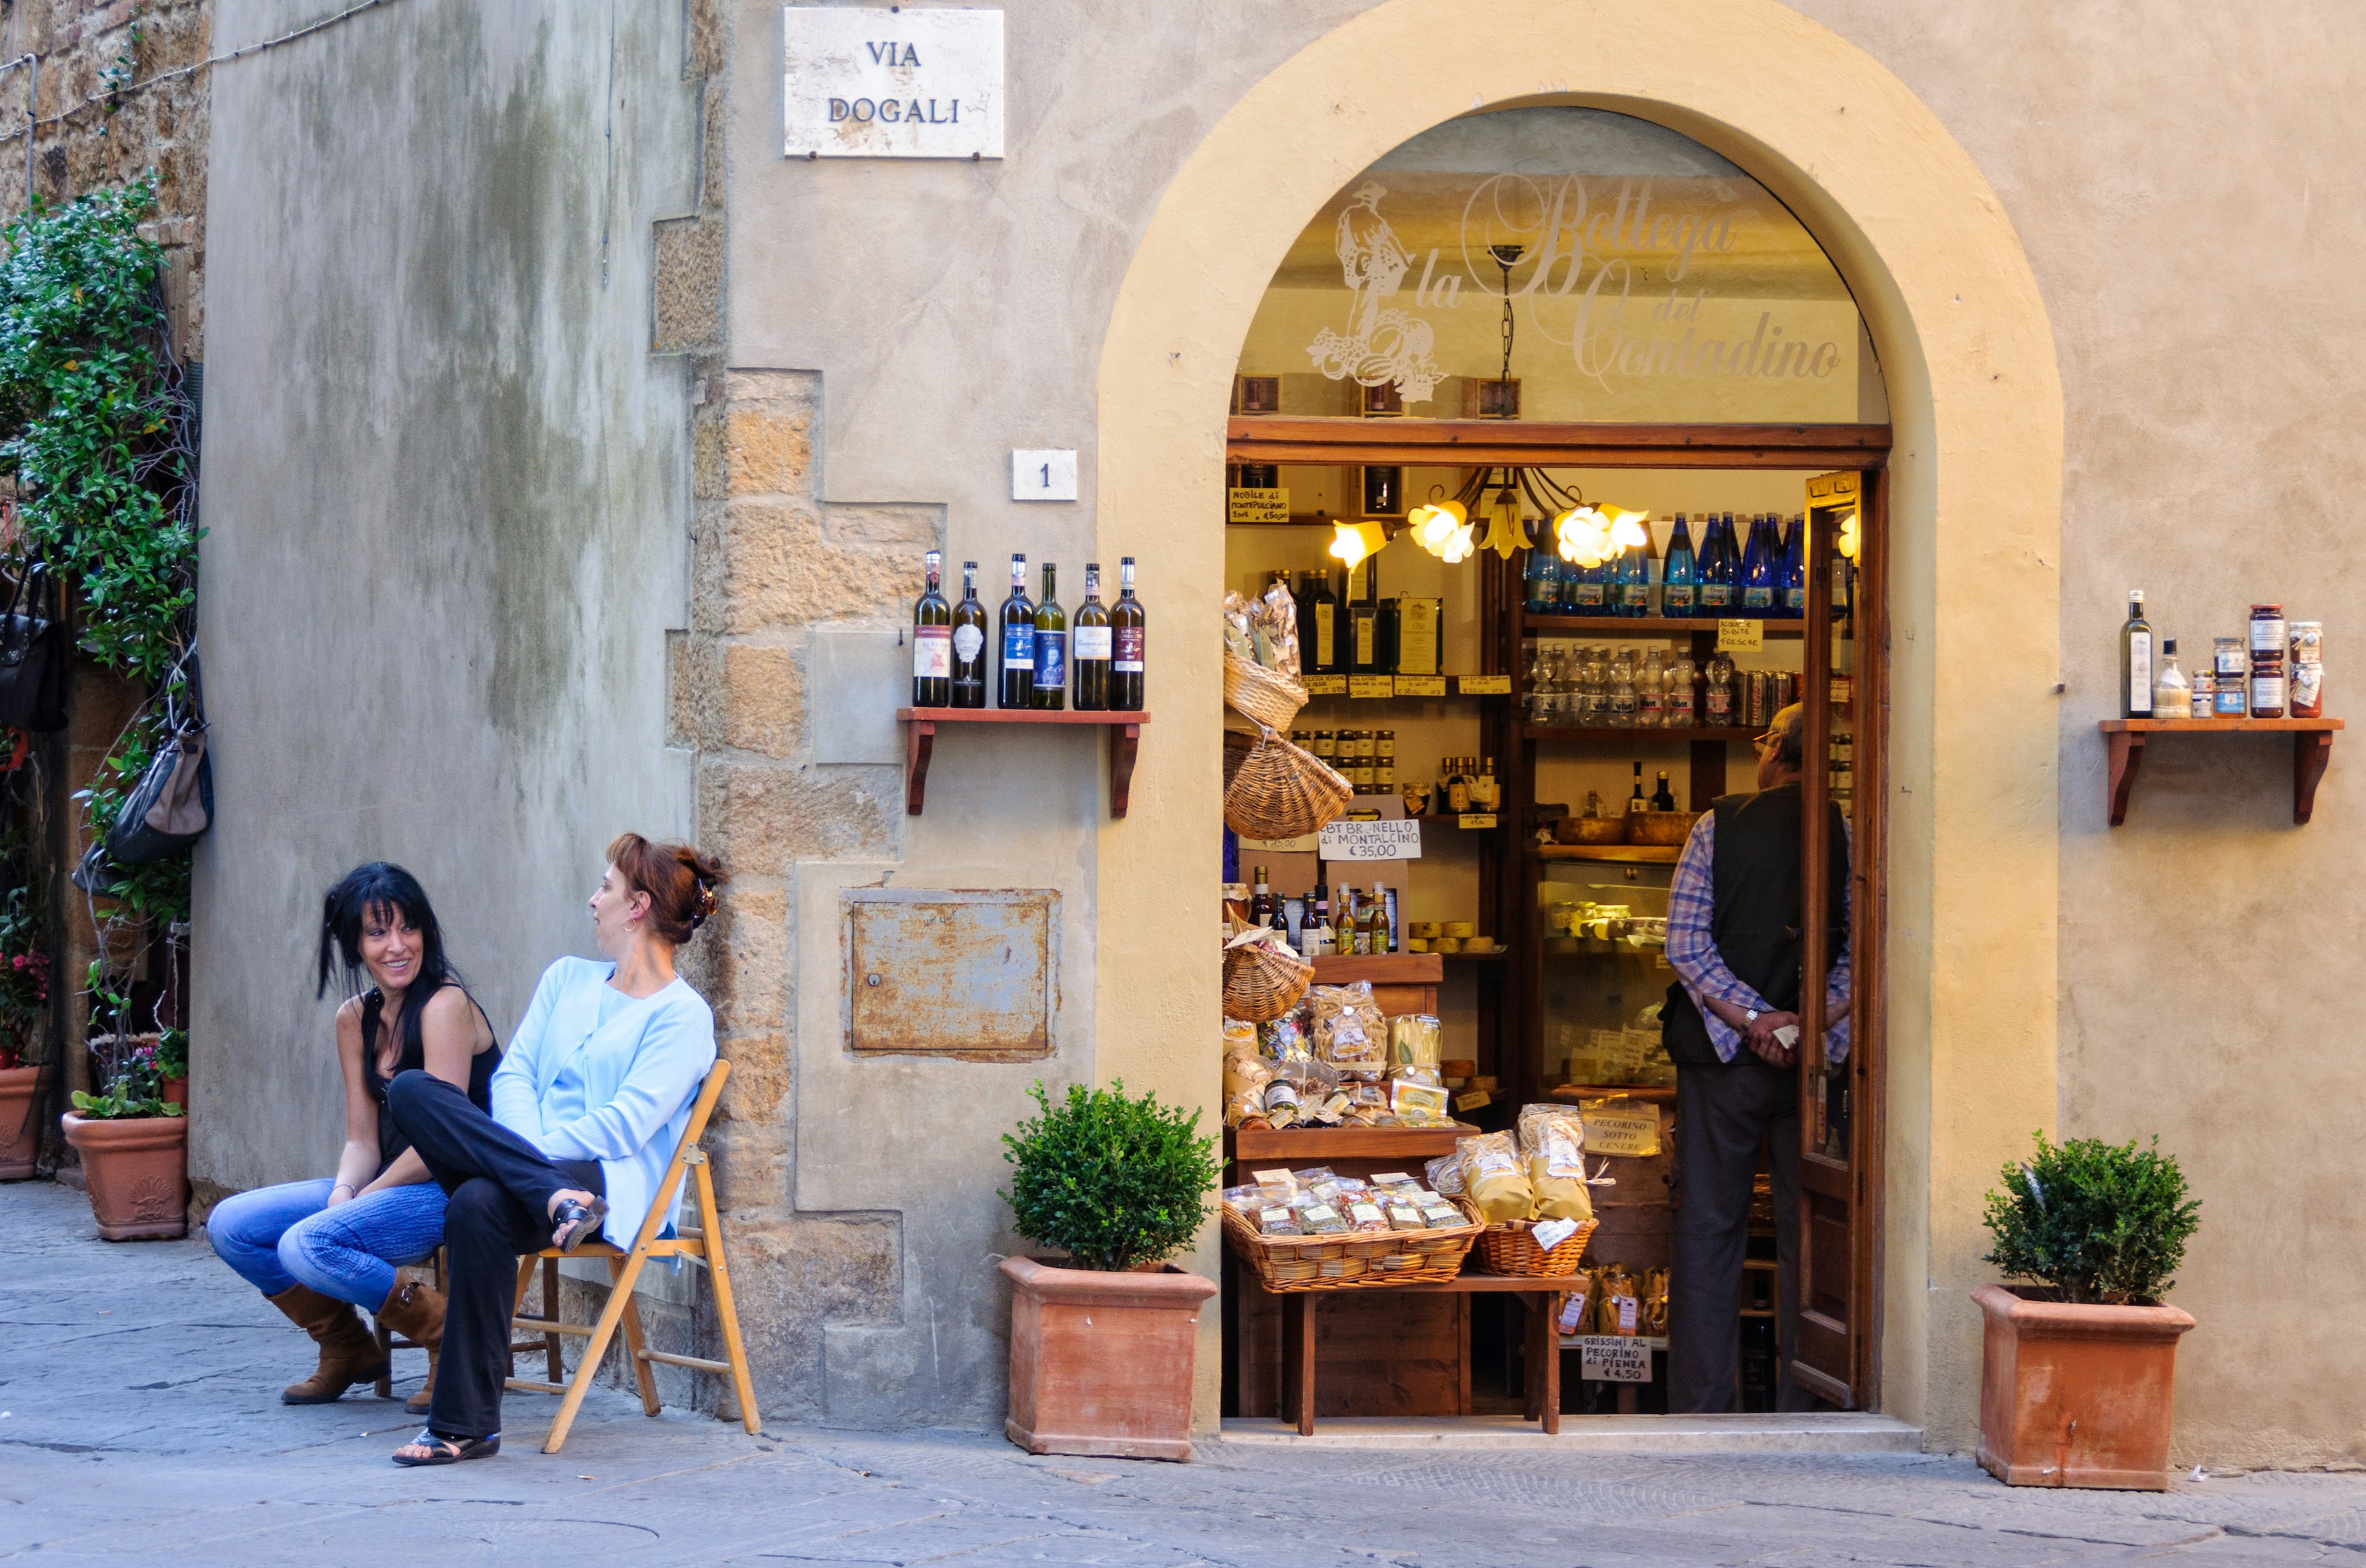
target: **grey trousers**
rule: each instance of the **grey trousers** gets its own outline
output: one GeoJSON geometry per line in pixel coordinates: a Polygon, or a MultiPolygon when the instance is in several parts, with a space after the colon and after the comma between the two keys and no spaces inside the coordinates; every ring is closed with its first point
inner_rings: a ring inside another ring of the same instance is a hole
{"type": "Polygon", "coordinates": [[[1812,1397],[1794,1388],[1788,1371],[1797,1329],[1799,1104],[1797,1069],[1770,1067],[1745,1049],[1735,1063],[1720,1066],[1678,1066],[1675,1171],[1678,1207],[1674,1216],[1669,1306],[1669,1413],[1719,1414],[1739,1409],[1740,1337],[1739,1296],[1752,1188],[1762,1137],[1769,1142],[1779,1265],[1777,1408],[1799,1411],[1812,1406],[1812,1397]]]}

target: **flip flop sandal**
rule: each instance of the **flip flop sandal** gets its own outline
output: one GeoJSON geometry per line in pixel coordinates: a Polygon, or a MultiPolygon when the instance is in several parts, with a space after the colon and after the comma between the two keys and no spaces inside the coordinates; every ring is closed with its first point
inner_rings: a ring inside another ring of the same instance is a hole
{"type": "Polygon", "coordinates": [[[553,1217],[558,1227],[553,1234],[553,1247],[561,1253],[572,1254],[588,1242],[597,1238],[610,1208],[603,1200],[595,1196],[588,1206],[571,1200],[561,1203],[553,1217]]]}
{"type": "Polygon", "coordinates": [[[433,1450],[427,1458],[408,1458],[399,1451],[390,1457],[396,1464],[408,1467],[436,1466],[491,1457],[499,1452],[501,1438],[499,1432],[481,1438],[446,1437],[425,1428],[407,1447],[422,1447],[433,1450]]]}

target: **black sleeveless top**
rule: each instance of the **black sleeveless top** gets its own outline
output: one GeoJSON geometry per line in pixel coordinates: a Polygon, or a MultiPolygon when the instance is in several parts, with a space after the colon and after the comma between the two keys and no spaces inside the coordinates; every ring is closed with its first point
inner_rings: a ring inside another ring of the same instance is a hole
{"type": "MultiPolygon", "coordinates": [[[[407,1070],[423,1069],[423,1049],[406,1041],[400,1046],[393,1073],[382,1077],[377,1071],[378,1055],[376,1044],[381,1016],[383,996],[375,987],[365,996],[362,1021],[366,1089],[377,1109],[381,1174],[411,1145],[394,1122],[388,1102],[388,1088],[392,1076],[407,1070]]],[[[469,1100],[490,1114],[490,1080],[501,1057],[501,1049],[488,1019],[487,1027],[494,1035],[494,1043],[472,1057],[467,1092],[469,1100]]],[[[484,1017],[482,1007],[470,996],[470,1004],[484,1017]]]]}

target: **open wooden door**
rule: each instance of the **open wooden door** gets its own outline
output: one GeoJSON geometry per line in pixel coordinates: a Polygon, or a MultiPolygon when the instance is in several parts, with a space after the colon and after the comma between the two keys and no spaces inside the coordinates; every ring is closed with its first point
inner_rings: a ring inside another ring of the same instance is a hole
{"type": "Polygon", "coordinates": [[[1882,469],[1821,475],[1808,483],[1808,592],[1803,699],[1806,709],[1802,893],[1803,974],[1799,1063],[1801,1100],[1799,1325],[1789,1371],[1793,1382],[1842,1410],[1876,1408],[1879,1393],[1872,1353],[1876,1301],[1880,1022],[1878,960],[1881,906],[1881,722],[1886,711],[1882,469]],[[1829,952],[1829,882],[1814,870],[1825,863],[1835,795],[1849,831],[1845,953],[1829,952]],[[1843,964],[1848,971],[1847,1004],[1827,1009],[1825,976],[1843,964]]]}

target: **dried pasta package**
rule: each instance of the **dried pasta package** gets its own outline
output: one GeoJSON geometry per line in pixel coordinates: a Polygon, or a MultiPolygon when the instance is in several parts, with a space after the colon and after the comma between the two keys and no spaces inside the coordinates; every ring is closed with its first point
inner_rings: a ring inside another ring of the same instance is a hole
{"type": "Polygon", "coordinates": [[[1668,1314],[1669,1269],[1662,1268],[1647,1270],[1641,1311],[1641,1333],[1648,1337],[1664,1337],[1668,1331],[1668,1314]]]}
{"type": "Polygon", "coordinates": [[[1460,1157],[1459,1152],[1437,1156],[1425,1164],[1425,1172],[1433,1190],[1444,1196],[1461,1196],[1464,1189],[1460,1169],[1460,1157]]]}
{"type": "Polygon", "coordinates": [[[1464,1190],[1487,1223],[1493,1224],[1531,1217],[1534,1193],[1521,1161],[1516,1145],[1510,1134],[1495,1133],[1459,1140],[1464,1190]]]}
{"type": "Polygon", "coordinates": [[[1582,1123],[1574,1109],[1547,1105],[1524,1106],[1519,1123],[1520,1142],[1527,1156],[1528,1173],[1536,1196],[1535,1218],[1582,1221],[1593,1219],[1593,1207],[1584,1178],[1582,1123]]]}
{"type": "Polygon", "coordinates": [[[1255,660],[1260,664],[1296,680],[1301,669],[1295,602],[1285,583],[1278,581],[1247,608],[1250,629],[1256,644],[1255,660]]]}
{"type": "Polygon", "coordinates": [[[1594,1218],[1589,1190],[1583,1178],[1554,1175],[1549,1156],[1540,1150],[1528,1157],[1529,1181],[1534,1193],[1534,1218],[1541,1220],[1565,1220],[1582,1223],[1594,1218]]]}
{"type": "Polygon", "coordinates": [[[1441,1025],[1438,1019],[1431,1015],[1407,1014],[1389,1019],[1388,1023],[1390,1043],[1389,1062],[1391,1068],[1426,1068],[1435,1075],[1440,1061],[1441,1025]]]}
{"type": "Polygon", "coordinates": [[[1579,1269],[1576,1276],[1578,1283],[1564,1295],[1557,1327],[1562,1335],[1584,1335],[1593,1332],[1593,1312],[1595,1270],[1579,1269]]]}
{"type": "Polygon", "coordinates": [[[1639,1330],[1640,1315],[1635,1280],[1623,1265],[1614,1263],[1605,1266],[1598,1278],[1598,1300],[1595,1333],[1633,1337],[1639,1330]]]}
{"type": "Polygon", "coordinates": [[[1346,987],[1316,986],[1306,993],[1316,1058],[1332,1066],[1378,1076],[1387,1067],[1387,1026],[1368,982],[1359,981],[1346,987]]]}

